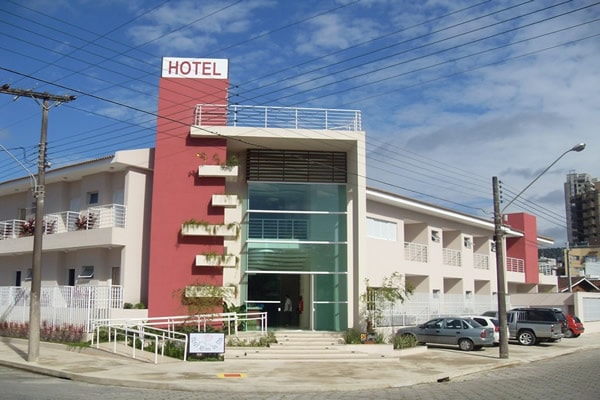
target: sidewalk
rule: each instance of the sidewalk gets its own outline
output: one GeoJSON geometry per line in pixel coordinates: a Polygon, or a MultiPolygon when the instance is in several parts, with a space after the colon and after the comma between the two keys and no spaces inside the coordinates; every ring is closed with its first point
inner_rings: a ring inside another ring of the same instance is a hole
{"type": "Polygon", "coordinates": [[[398,351],[398,357],[346,361],[328,360],[308,360],[304,361],[228,359],[222,362],[185,362],[168,358],[160,358],[158,364],[143,360],[130,358],[91,348],[68,348],[64,345],[41,342],[39,362],[27,362],[27,341],[22,339],[0,338],[0,364],[37,373],[88,383],[152,389],[163,389],[193,391],[209,390],[213,392],[300,392],[353,390],[407,386],[455,378],[490,369],[551,358],[585,349],[600,348],[600,332],[586,333],[575,339],[564,339],[559,342],[528,347],[509,344],[509,359],[499,359],[498,347],[486,348],[482,351],[462,352],[456,349],[433,346],[426,348],[422,346],[412,350],[398,351]]]}

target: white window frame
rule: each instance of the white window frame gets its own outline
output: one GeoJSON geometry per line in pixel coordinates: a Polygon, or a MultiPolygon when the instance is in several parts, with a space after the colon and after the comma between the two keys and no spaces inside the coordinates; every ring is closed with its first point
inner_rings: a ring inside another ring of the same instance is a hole
{"type": "Polygon", "coordinates": [[[397,223],[395,222],[378,219],[370,217],[367,217],[367,235],[372,238],[391,241],[397,241],[397,223]]]}

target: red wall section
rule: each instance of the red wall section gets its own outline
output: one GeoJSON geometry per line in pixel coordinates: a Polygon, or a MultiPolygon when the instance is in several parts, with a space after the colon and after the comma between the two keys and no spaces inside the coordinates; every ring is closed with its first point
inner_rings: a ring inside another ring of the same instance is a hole
{"type": "MultiPolygon", "coordinates": [[[[214,208],[210,205],[212,193],[224,193],[225,178],[198,178],[198,166],[203,163],[212,164],[213,154],[217,154],[221,161],[226,159],[226,139],[208,138],[191,139],[189,134],[196,104],[227,104],[228,80],[172,78],[160,78],[159,95],[151,221],[148,305],[149,317],[187,315],[187,308],[181,305],[180,293],[187,285],[199,283],[222,285],[222,272],[221,268],[195,267],[195,256],[204,252],[223,252],[223,238],[190,238],[179,235],[182,222],[193,218],[213,223],[223,223],[224,213],[223,208],[214,208]],[[202,153],[208,155],[208,161],[204,162],[197,156],[202,153]]],[[[219,125],[226,125],[224,117],[219,125]]]]}
{"type": "Polygon", "coordinates": [[[539,275],[537,235],[537,222],[535,216],[524,213],[506,214],[507,224],[513,228],[524,233],[524,237],[520,238],[507,238],[506,242],[507,250],[507,257],[511,257],[523,259],[525,263],[525,279],[526,283],[539,284],[539,275]]]}

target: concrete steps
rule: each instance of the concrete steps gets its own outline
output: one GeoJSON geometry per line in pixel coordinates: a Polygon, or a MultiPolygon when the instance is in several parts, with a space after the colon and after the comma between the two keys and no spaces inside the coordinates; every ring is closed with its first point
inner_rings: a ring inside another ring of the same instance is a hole
{"type": "Polygon", "coordinates": [[[397,358],[393,351],[392,345],[345,345],[342,334],[338,332],[287,331],[279,331],[275,333],[278,342],[268,347],[226,347],[225,358],[230,359],[295,360],[369,360],[385,358],[397,358]]]}

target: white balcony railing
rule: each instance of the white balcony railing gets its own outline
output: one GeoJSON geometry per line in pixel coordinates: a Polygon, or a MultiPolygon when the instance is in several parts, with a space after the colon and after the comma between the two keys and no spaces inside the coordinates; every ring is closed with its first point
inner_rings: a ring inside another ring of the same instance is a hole
{"type": "Polygon", "coordinates": [[[516,258],[510,257],[506,257],[506,270],[512,272],[524,273],[525,271],[524,261],[525,260],[516,258]]]}
{"type": "MultiPolygon", "coordinates": [[[[94,206],[80,212],[72,211],[64,211],[55,213],[45,214],[43,221],[43,234],[52,234],[83,230],[112,227],[125,227],[126,219],[126,206],[118,204],[110,204],[108,205],[94,206]]],[[[5,239],[33,236],[35,224],[35,218],[31,216],[24,220],[15,220],[0,221],[0,240],[5,239]]]]}
{"type": "Polygon", "coordinates": [[[405,260],[410,261],[422,262],[427,263],[428,261],[428,246],[423,244],[408,242],[404,242],[404,256],[405,260]]]}
{"type": "Polygon", "coordinates": [[[474,268],[479,269],[483,269],[488,270],[490,269],[489,262],[489,256],[487,255],[474,253],[474,268]]]}
{"type": "Polygon", "coordinates": [[[333,130],[358,131],[362,130],[361,121],[361,112],[356,110],[323,109],[313,108],[299,108],[256,106],[200,104],[195,106],[194,124],[198,126],[222,125],[225,120],[228,126],[294,129],[333,130]]]}
{"type": "Polygon", "coordinates": [[[459,267],[462,266],[461,252],[458,250],[451,249],[447,248],[443,248],[443,261],[444,265],[455,266],[459,267]]]}

